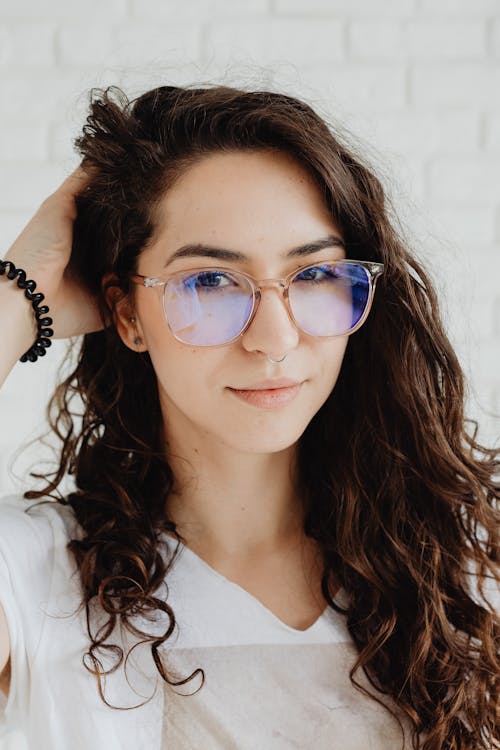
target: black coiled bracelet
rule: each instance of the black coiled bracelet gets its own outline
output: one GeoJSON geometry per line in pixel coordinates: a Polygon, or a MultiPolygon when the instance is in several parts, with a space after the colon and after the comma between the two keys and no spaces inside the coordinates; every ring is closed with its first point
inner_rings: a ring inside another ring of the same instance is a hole
{"type": "Polygon", "coordinates": [[[36,341],[21,357],[19,361],[24,362],[29,361],[33,362],[37,360],[38,356],[45,356],[47,348],[51,346],[51,341],[49,337],[53,336],[53,330],[46,327],[52,324],[52,318],[48,317],[42,317],[50,311],[47,305],[40,306],[40,302],[44,301],[44,294],[39,292],[35,294],[36,282],[32,280],[26,280],[26,273],[23,269],[17,268],[12,261],[4,261],[0,260],[0,275],[4,275],[8,266],[7,277],[12,280],[18,276],[17,283],[18,287],[24,290],[26,296],[31,302],[34,310],[38,328],[36,341]]]}

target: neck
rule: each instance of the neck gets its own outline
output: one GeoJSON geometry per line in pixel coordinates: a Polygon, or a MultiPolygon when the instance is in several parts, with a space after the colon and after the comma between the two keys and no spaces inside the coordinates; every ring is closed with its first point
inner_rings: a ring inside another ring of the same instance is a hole
{"type": "Polygon", "coordinates": [[[186,469],[187,463],[178,456],[169,459],[176,479],[173,491],[167,500],[167,512],[169,519],[175,522],[178,530],[188,544],[219,552],[227,557],[244,559],[273,552],[303,537],[303,510],[301,502],[296,493],[291,475],[294,451],[289,449],[277,453],[239,455],[238,460],[228,461],[226,453],[219,461],[214,455],[204,456],[196,455],[196,479],[186,469]]]}

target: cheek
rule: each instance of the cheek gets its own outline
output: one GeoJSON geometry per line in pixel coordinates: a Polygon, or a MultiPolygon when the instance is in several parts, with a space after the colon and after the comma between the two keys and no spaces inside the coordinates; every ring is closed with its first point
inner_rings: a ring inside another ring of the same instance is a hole
{"type": "Polygon", "coordinates": [[[336,380],[341,368],[348,342],[349,336],[343,336],[332,339],[324,358],[327,364],[327,369],[332,379],[336,380]]]}
{"type": "Polygon", "coordinates": [[[208,372],[206,377],[196,355],[188,351],[181,354],[172,347],[167,352],[165,347],[162,355],[157,351],[153,364],[156,374],[164,418],[176,424],[180,414],[192,420],[206,412],[211,403],[208,393],[208,372]]]}
{"type": "MultiPolygon", "coordinates": [[[[156,375],[159,382],[167,393],[174,392],[186,398],[192,397],[194,391],[199,389],[204,380],[201,364],[197,352],[176,342],[176,343],[162,341],[150,347],[149,352],[156,375]]],[[[167,332],[165,338],[171,338],[171,334],[167,332]]]]}
{"type": "Polygon", "coordinates": [[[165,323],[163,328],[155,329],[148,337],[148,348],[153,367],[158,381],[158,387],[162,398],[181,411],[187,413],[200,410],[200,406],[207,402],[207,394],[214,379],[214,365],[206,356],[206,352],[198,348],[185,345],[175,339],[165,323]]]}

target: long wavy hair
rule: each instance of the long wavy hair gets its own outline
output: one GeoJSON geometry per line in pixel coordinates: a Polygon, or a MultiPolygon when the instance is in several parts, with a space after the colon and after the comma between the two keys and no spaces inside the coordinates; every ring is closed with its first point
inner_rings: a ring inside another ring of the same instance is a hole
{"type": "Polygon", "coordinates": [[[477,442],[477,422],[464,418],[465,377],[444,329],[433,284],[390,221],[389,199],[374,172],[326,119],[295,97],[268,91],[246,91],[220,84],[201,87],[160,86],[130,101],[121,88],[91,89],[88,118],[74,144],[85,165],[97,167],[90,185],[78,196],[71,267],[97,296],[105,328],[72,342],[80,347],[73,371],[58,384],[46,408],[51,428],[62,442],[57,471],[30,475],[47,481],[43,489],[24,492],[25,499],[49,498],[72,508],[83,534],[67,544],[79,569],[90,644],[88,652],[102,700],[100,649],[111,649],[122,664],[123,648],[106,643],[117,622],[151,645],[151,655],[162,678],[170,684],[184,684],[202,669],[179,681],[167,672],[159,652],[175,627],[175,613],[167,600],[157,595],[178,549],[169,558],[163,547],[165,530],[184,542],[166,511],[174,477],[166,454],[156,376],[148,352],[131,352],[116,330],[114,304],[106,301],[105,291],[113,284],[118,299],[134,300],[134,285],[129,282],[141,252],[157,228],[157,204],[180,175],[204,155],[227,150],[279,149],[293,156],[313,176],[335,221],[343,232],[349,257],[385,263],[369,319],[349,340],[336,386],[298,441],[297,484],[306,509],[304,532],[319,543],[324,559],[322,589],[329,606],[342,615],[359,654],[349,676],[355,688],[379,701],[353,677],[361,667],[375,690],[390,696],[412,722],[412,745],[427,750],[490,749],[495,734],[499,694],[498,615],[483,587],[487,578],[498,581],[498,451],[477,442]],[[167,616],[168,626],[161,637],[136,626],[135,615],[154,617],[156,612],[167,616]],[[106,616],[106,626],[93,635],[90,603],[106,616]],[[72,475],[77,489],[63,496],[57,489],[66,474],[72,475]],[[350,597],[345,609],[332,600],[338,583],[350,597]],[[85,408],[77,425],[69,404],[76,395],[85,408]]]}

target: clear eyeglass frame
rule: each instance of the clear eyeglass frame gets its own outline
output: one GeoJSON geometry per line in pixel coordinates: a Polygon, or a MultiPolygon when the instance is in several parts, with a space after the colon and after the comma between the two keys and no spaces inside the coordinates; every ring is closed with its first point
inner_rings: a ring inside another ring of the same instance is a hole
{"type": "MultiPolygon", "coordinates": [[[[129,280],[135,284],[149,288],[158,288],[163,287],[162,294],[164,295],[167,283],[173,278],[177,278],[199,272],[214,272],[221,271],[245,278],[250,284],[253,294],[251,313],[245,325],[239,333],[229,340],[219,344],[196,344],[196,346],[211,347],[218,347],[228,345],[241,337],[251,324],[256,314],[261,297],[261,289],[265,287],[273,287],[277,288],[284,301],[288,316],[297,329],[303,332],[300,326],[295,319],[289,301],[289,287],[295,277],[307,270],[320,266],[328,265],[332,266],[349,264],[363,267],[368,272],[369,287],[368,298],[364,312],[358,322],[348,332],[326,336],[318,336],[322,338],[332,338],[345,335],[350,335],[359,329],[368,317],[373,301],[377,280],[384,270],[384,264],[380,262],[349,259],[339,259],[334,261],[318,261],[296,269],[283,278],[271,278],[258,280],[243,271],[237,270],[219,265],[201,266],[174,272],[156,277],[134,274],[129,274],[129,280]]],[[[162,304],[166,321],[173,336],[182,343],[187,343],[172,330],[162,304]]]]}

